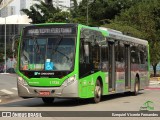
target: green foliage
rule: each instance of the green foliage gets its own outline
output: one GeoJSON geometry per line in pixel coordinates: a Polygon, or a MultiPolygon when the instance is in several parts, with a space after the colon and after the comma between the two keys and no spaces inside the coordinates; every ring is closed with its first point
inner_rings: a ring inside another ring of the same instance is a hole
{"type": "Polygon", "coordinates": [[[113,22],[109,23],[111,24],[106,24],[102,26],[104,27],[114,29],[120,31],[124,34],[135,37],[140,38],[141,38],[145,39],[146,37],[145,38],[146,34],[145,32],[144,34],[144,32],[137,29],[133,26],[130,26],[121,22],[120,20],[119,22],[117,21],[113,22]]]}
{"type": "Polygon", "coordinates": [[[150,47],[151,48],[150,51],[151,64],[155,67],[160,60],[160,52],[159,54],[160,48],[160,8],[160,1],[156,0],[151,0],[153,1],[147,0],[142,0],[144,1],[140,2],[137,3],[133,6],[126,10],[123,10],[120,14],[116,16],[114,20],[110,21],[111,23],[108,25],[104,25],[107,26],[108,26],[114,29],[117,29],[126,33],[131,32],[129,33],[132,37],[133,36],[145,39],[149,41],[150,47]]]}
{"type": "Polygon", "coordinates": [[[115,22],[116,21],[120,21],[124,24],[126,24],[130,26],[132,26],[141,31],[145,31],[143,32],[147,33],[146,39],[153,40],[157,39],[156,38],[157,31],[155,17],[157,17],[153,14],[154,8],[155,10],[156,2],[154,5],[154,2],[150,3],[146,2],[142,2],[138,4],[135,4],[137,5],[131,7],[130,9],[126,10],[119,15],[121,16],[116,16],[115,22]]]}
{"type": "Polygon", "coordinates": [[[69,13],[70,12],[61,11],[63,12],[53,13],[55,14],[50,13],[50,17],[51,16],[46,22],[58,22],[69,23],[67,22],[71,21],[71,17],[69,13]]]}
{"type": "Polygon", "coordinates": [[[60,9],[53,6],[53,4],[46,4],[46,3],[42,1],[41,0],[39,4],[34,4],[34,5],[30,7],[30,10],[26,9],[22,9],[21,11],[22,11],[32,19],[32,23],[35,24],[39,23],[52,22],[67,22],[67,21],[70,17],[69,12],[64,12],[60,9]]]}
{"type": "Polygon", "coordinates": [[[67,11],[65,12],[56,7],[55,8],[53,4],[47,4],[41,0],[39,4],[35,4],[28,9],[22,9],[22,11],[26,14],[32,19],[32,23],[34,24],[36,23],[55,22],[70,22],[75,23],[87,24],[87,13],[88,15],[88,25],[93,26],[98,26],[102,24],[107,22],[108,24],[108,20],[114,19],[116,14],[117,16],[121,11],[129,8],[133,5],[138,1],[141,1],[139,0],[82,0],[78,5],[77,0],[70,0],[73,2],[73,6],[70,8],[68,8],[68,13],[67,11]],[[87,11],[87,7],[88,9],[88,14],[87,11]]]}
{"type": "Polygon", "coordinates": [[[134,5],[138,2],[142,0],[94,0],[94,2],[89,6],[90,16],[95,26],[95,22],[97,27],[98,26],[101,25],[105,23],[109,23],[110,21],[111,20],[115,18],[115,16],[120,14],[121,12],[122,11],[127,9],[134,5]]]}

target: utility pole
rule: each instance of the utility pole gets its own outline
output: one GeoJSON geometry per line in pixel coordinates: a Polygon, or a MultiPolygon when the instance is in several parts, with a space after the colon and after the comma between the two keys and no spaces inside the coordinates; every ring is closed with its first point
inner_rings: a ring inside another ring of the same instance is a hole
{"type": "Polygon", "coordinates": [[[87,6],[86,10],[87,8],[86,13],[86,18],[87,20],[86,21],[88,26],[89,22],[89,8],[88,10],[89,5],[94,1],[92,0],[87,0],[87,6]]]}
{"type": "Polygon", "coordinates": [[[4,62],[5,60],[4,67],[4,73],[6,73],[6,23],[7,11],[7,7],[5,7],[5,37],[4,46],[5,44],[4,51],[4,62]]]}
{"type": "Polygon", "coordinates": [[[88,0],[87,1],[87,26],[88,24],[88,0]]]}

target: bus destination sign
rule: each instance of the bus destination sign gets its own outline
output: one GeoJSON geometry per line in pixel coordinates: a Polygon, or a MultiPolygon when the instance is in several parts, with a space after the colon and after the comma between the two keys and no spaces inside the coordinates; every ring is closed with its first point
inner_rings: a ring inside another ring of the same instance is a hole
{"type": "Polygon", "coordinates": [[[73,34],[75,32],[73,28],[29,28],[25,33],[28,35],[45,35],[60,34],[73,34]]]}

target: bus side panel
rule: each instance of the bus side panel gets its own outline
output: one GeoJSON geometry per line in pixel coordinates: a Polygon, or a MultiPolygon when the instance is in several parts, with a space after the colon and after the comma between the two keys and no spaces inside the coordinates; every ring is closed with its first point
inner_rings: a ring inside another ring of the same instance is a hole
{"type": "Polygon", "coordinates": [[[144,52],[143,55],[141,55],[142,58],[140,59],[143,59],[143,65],[142,63],[139,67],[141,68],[139,68],[140,72],[140,89],[144,89],[145,87],[149,85],[149,76],[148,78],[149,70],[148,71],[149,60],[148,56],[149,56],[148,50],[148,46],[145,46],[144,52]]]}
{"type": "Polygon", "coordinates": [[[148,50],[147,46],[146,49],[143,45],[143,47],[136,47],[138,46],[134,47],[137,49],[130,48],[132,49],[133,52],[134,50],[136,51],[131,53],[131,91],[134,91],[135,82],[135,78],[138,77],[139,79],[140,88],[139,88],[140,90],[143,89],[147,86],[148,86],[148,80],[149,82],[148,75],[148,63],[147,59],[148,55],[148,50]]]}
{"type": "Polygon", "coordinates": [[[109,94],[108,93],[108,83],[105,82],[109,81],[105,79],[108,79],[108,74],[106,74],[103,72],[98,72],[93,74],[92,74],[79,80],[79,97],[82,98],[89,98],[94,97],[94,93],[95,85],[97,78],[99,78],[99,76],[102,80],[103,88],[103,93],[102,91],[103,95],[109,94]]]}

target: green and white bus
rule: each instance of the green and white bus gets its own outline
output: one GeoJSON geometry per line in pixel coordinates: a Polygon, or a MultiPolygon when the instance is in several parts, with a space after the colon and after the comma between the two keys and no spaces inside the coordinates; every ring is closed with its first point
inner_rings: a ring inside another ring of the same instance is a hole
{"type": "Polygon", "coordinates": [[[78,24],[52,23],[47,24],[40,24],[28,26],[23,29],[20,40],[18,51],[18,62],[17,69],[18,79],[17,83],[18,91],[19,96],[23,98],[31,98],[36,97],[41,98],[46,103],[52,103],[54,100],[54,98],[90,98],[96,103],[100,102],[101,96],[106,95],[119,93],[130,92],[136,94],[147,86],[149,82],[149,46],[147,41],[132,37],[124,35],[121,32],[108,29],[94,28],[78,24]]]}

